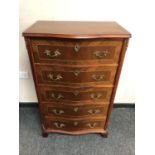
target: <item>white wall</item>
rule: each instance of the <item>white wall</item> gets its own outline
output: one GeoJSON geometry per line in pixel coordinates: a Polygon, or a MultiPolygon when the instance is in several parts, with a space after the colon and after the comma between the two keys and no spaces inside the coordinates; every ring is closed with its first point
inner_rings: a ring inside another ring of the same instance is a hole
{"type": "Polygon", "coordinates": [[[20,102],[37,102],[37,99],[32,78],[28,56],[25,46],[24,42],[24,38],[22,37],[22,33],[25,29],[38,20],[79,20],[102,21],[116,21],[132,33],[132,37],[129,43],[129,45],[125,59],[125,61],[122,72],[115,100],[115,102],[124,103],[131,103],[135,102],[134,83],[134,70],[136,63],[135,58],[135,54],[138,50],[139,42],[140,37],[141,39],[140,31],[145,27],[147,23],[143,23],[143,20],[147,20],[147,13],[149,14],[151,12],[145,12],[145,3],[144,8],[140,8],[141,6],[138,7],[139,4],[143,2],[140,1],[132,0],[127,1],[125,0],[67,0],[20,0],[20,35],[19,39],[20,43],[19,51],[20,55],[20,66],[19,71],[28,71],[31,78],[24,80],[20,78],[20,102]]]}

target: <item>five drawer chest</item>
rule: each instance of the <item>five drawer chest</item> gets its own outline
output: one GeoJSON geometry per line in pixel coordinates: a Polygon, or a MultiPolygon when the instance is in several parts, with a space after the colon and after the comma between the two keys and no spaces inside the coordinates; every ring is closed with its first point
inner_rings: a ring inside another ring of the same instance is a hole
{"type": "Polygon", "coordinates": [[[47,137],[49,133],[59,133],[76,135],[78,134],[95,133],[99,133],[106,138],[108,131],[107,133],[108,124],[113,104],[125,54],[131,34],[121,26],[115,22],[97,22],[63,21],[38,21],[23,32],[23,33],[30,60],[36,91],[38,99],[41,122],[43,131],[43,136],[47,137]]]}

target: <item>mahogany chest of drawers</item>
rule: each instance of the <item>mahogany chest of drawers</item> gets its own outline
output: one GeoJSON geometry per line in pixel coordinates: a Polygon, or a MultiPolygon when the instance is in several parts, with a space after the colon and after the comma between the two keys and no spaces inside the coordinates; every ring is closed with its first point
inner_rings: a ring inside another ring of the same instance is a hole
{"type": "Polygon", "coordinates": [[[31,64],[34,81],[38,99],[43,133],[44,138],[50,133],[81,134],[90,133],[99,133],[103,136],[107,136],[107,131],[108,123],[117,87],[123,62],[129,39],[131,34],[115,22],[66,22],[38,21],[25,31],[23,33],[31,64]]]}

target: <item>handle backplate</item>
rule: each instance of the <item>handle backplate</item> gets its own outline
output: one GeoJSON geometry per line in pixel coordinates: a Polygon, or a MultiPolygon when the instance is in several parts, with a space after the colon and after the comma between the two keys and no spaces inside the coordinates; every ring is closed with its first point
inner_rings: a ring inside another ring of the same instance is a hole
{"type": "Polygon", "coordinates": [[[105,49],[107,50],[101,51],[95,51],[94,54],[96,57],[101,58],[107,57],[110,53],[109,50],[105,49]]]}
{"type": "Polygon", "coordinates": [[[89,113],[92,115],[97,114],[101,112],[100,109],[92,109],[88,110],[88,114],[89,113]]]}
{"type": "Polygon", "coordinates": [[[94,81],[99,81],[103,80],[105,76],[103,75],[99,75],[93,74],[92,77],[92,79],[96,80],[94,81]]]}
{"type": "Polygon", "coordinates": [[[44,53],[49,57],[52,58],[57,57],[61,55],[60,51],[57,49],[54,51],[53,52],[47,49],[46,49],[44,53]]]}
{"type": "Polygon", "coordinates": [[[51,80],[56,81],[63,79],[63,77],[59,74],[55,75],[51,74],[48,74],[48,78],[51,80]]]}
{"type": "Polygon", "coordinates": [[[58,100],[62,98],[63,98],[65,97],[61,94],[55,95],[57,94],[51,93],[50,96],[52,98],[58,100]]]}
{"type": "Polygon", "coordinates": [[[95,128],[97,125],[97,123],[87,123],[86,125],[90,128],[95,128]]]}
{"type": "Polygon", "coordinates": [[[65,124],[64,123],[60,123],[57,122],[53,123],[56,128],[61,128],[65,127],[65,124]]]}
{"type": "Polygon", "coordinates": [[[57,115],[60,115],[66,113],[62,110],[53,109],[52,112],[57,115]]]}
{"type": "Polygon", "coordinates": [[[102,94],[100,93],[95,93],[97,94],[93,93],[90,95],[91,99],[95,100],[100,98],[101,96],[102,98],[102,94]]]}

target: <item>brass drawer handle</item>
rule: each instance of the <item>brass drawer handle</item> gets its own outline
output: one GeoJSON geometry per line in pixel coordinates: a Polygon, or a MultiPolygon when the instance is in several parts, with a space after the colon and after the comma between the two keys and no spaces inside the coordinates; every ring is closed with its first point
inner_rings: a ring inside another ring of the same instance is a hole
{"type": "Polygon", "coordinates": [[[52,112],[57,115],[65,114],[64,113],[64,111],[62,110],[53,109],[52,112]]]}
{"type": "Polygon", "coordinates": [[[90,95],[91,99],[95,100],[100,98],[102,95],[103,94],[99,93],[96,94],[93,93],[90,95]]]}
{"type": "Polygon", "coordinates": [[[64,123],[60,123],[54,122],[56,123],[52,123],[57,127],[55,128],[61,128],[65,127],[65,124],[64,123]]]}
{"type": "Polygon", "coordinates": [[[64,98],[62,94],[58,94],[57,96],[53,93],[51,93],[50,96],[54,99],[58,100],[62,98],[64,98]]]}
{"type": "Polygon", "coordinates": [[[107,57],[110,53],[107,49],[103,51],[96,51],[95,50],[94,55],[99,58],[107,57]]]}
{"type": "Polygon", "coordinates": [[[95,109],[94,111],[94,109],[90,109],[89,111],[88,109],[88,113],[93,114],[91,115],[97,114],[101,112],[99,109],[95,109]]]}
{"type": "Polygon", "coordinates": [[[78,52],[80,49],[80,45],[78,44],[77,43],[74,47],[75,52],[78,52]]]}
{"type": "Polygon", "coordinates": [[[52,55],[52,51],[48,50],[44,50],[46,51],[44,52],[47,56],[51,57],[51,58],[60,56],[61,54],[57,48],[55,51],[54,50],[52,55]]]}
{"type": "Polygon", "coordinates": [[[52,74],[48,74],[48,78],[51,80],[56,81],[63,79],[63,77],[59,74],[55,75],[55,76],[52,74]]]}
{"type": "Polygon", "coordinates": [[[90,128],[95,128],[97,125],[97,123],[92,123],[94,124],[89,123],[87,124],[86,125],[90,128]]]}
{"type": "Polygon", "coordinates": [[[93,74],[92,77],[92,79],[96,80],[94,81],[99,81],[103,80],[105,76],[103,75],[99,75],[93,74]]]}

